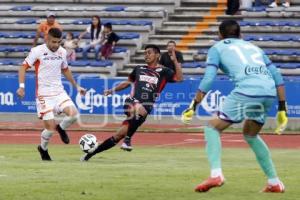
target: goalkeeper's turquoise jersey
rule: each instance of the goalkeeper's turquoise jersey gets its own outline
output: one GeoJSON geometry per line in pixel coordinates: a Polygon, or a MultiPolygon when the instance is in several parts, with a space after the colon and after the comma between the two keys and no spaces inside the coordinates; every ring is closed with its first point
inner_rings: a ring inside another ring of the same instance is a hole
{"type": "Polygon", "coordinates": [[[218,42],[209,49],[206,62],[206,72],[199,86],[199,90],[203,92],[208,92],[214,79],[217,74],[217,70],[219,69],[227,75],[234,82],[235,86],[233,92],[236,93],[248,96],[261,97],[276,97],[276,86],[279,86],[283,84],[283,80],[279,71],[260,48],[248,42],[241,39],[229,38],[231,39],[225,39],[218,42]]]}

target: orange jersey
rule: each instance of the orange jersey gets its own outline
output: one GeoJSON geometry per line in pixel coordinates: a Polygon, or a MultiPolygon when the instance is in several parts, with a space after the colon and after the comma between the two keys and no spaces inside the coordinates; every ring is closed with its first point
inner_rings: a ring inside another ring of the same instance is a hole
{"type": "Polygon", "coordinates": [[[52,28],[59,28],[61,31],[62,29],[59,23],[55,21],[53,25],[50,25],[46,22],[48,21],[44,21],[40,23],[38,27],[38,31],[42,33],[43,33],[44,37],[44,39],[46,39],[48,35],[48,31],[52,28]]]}

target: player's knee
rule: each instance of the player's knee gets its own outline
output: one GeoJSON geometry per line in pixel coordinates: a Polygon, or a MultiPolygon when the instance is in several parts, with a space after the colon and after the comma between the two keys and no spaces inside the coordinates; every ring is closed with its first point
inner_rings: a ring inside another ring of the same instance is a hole
{"type": "Polygon", "coordinates": [[[77,120],[78,122],[79,116],[80,118],[79,114],[76,113],[76,114],[69,116],[67,116],[69,122],[71,123],[75,123],[77,120]]]}
{"type": "Polygon", "coordinates": [[[52,124],[47,124],[45,125],[45,129],[50,132],[55,132],[56,130],[56,124],[54,123],[50,123],[52,124]]]}
{"type": "Polygon", "coordinates": [[[131,119],[130,120],[129,124],[132,125],[138,126],[138,127],[142,125],[145,121],[146,120],[146,116],[138,115],[136,116],[135,116],[131,119]]]}

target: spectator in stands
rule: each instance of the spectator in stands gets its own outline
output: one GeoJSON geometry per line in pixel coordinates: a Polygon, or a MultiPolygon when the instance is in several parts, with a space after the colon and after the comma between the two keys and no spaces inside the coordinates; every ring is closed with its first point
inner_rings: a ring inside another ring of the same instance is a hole
{"type": "Polygon", "coordinates": [[[54,12],[50,12],[46,14],[47,18],[47,19],[39,24],[38,29],[37,27],[36,35],[33,42],[33,46],[36,46],[39,38],[40,38],[41,35],[41,33],[44,38],[45,42],[46,40],[48,35],[48,31],[52,28],[59,28],[61,31],[62,29],[59,23],[55,20],[56,14],[54,12]]]}
{"type": "MultiPolygon", "coordinates": [[[[278,7],[278,5],[280,2],[280,0],[276,0],[270,4],[269,7],[274,8],[278,7]]],[[[282,6],[286,8],[290,7],[290,0],[285,0],[285,3],[282,3],[282,6]]]]}
{"type": "Polygon", "coordinates": [[[67,53],[67,61],[75,61],[76,59],[76,54],[75,49],[77,48],[78,44],[78,40],[73,38],[75,37],[74,36],[72,32],[68,32],[66,36],[66,40],[64,41],[64,45],[62,46],[66,49],[67,53]]]}
{"type": "Polygon", "coordinates": [[[176,42],[171,40],[172,41],[168,41],[167,46],[167,52],[163,53],[160,59],[159,63],[164,66],[170,68],[175,71],[175,64],[173,63],[177,62],[181,65],[184,62],[182,53],[181,52],[176,50],[176,42]]]}
{"type": "Polygon", "coordinates": [[[111,56],[114,48],[119,39],[119,36],[114,32],[113,32],[112,28],[112,24],[110,23],[106,23],[104,26],[104,37],[103,46],[101,50],[101,60],[108,59],[109,56],[111,56]]]}
{"type": "Polygon", "coordinates": [[[240,1],[238,0],[227,0],[227,7],[226,14],[229,15],[234,15],[238,13],[240,5],[240,1]]]}
{"type": "Polygon", "coordinates": [[[79,39],[80,40],[82,39],[85,34],[90,33],[90,40],[88,44],[83,47],[83,59],[87,59],[88,50],[93,49],[95,50],[95,59],[98,60],[99,58],[99,54],[101,47],[101,42],[103,38],[103,27],[99,16],[93,16],[92,19],[91,25],[88,26],[84,32],[80,34],[79,39]]]}

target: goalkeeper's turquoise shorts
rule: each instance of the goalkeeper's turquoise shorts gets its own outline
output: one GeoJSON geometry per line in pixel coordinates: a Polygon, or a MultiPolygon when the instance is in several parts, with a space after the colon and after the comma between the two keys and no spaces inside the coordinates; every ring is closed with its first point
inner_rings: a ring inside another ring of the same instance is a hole
{"type": "Polygon", "coordinates": [[[233,92],[227,96],[224,101],[220,106],[218,114],[219,118],[225,121],[227,121],[233,123],[239,123],[246,119],[253,120],[257,122],[257,123],[264,124],[267,116],[267,114],[271,107],[275,99],[275,97],[271,96],[251,96],[239,93],[233,92]]]}

